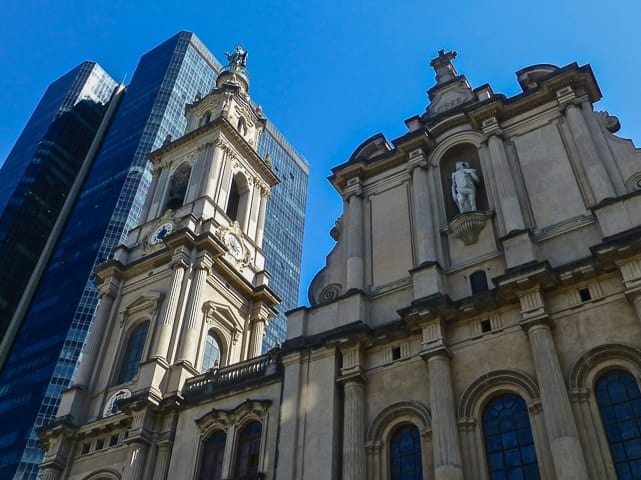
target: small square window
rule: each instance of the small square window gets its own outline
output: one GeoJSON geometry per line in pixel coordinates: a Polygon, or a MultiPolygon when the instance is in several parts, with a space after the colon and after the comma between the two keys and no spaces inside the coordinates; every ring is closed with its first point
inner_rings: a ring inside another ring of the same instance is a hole
{"type": "Polygon", "coordinates": [[[397,360],[401,358],[401,351],[400,347],[393,347],[392,350],[392,360],[397,360]]]}
{"type": "Polygon", "coordinates": [[[103,439],[99,439],[96,441],[96,445],[95,450],[97,451],[103,449],[104,445],[104,441],[103,439]]]}
{"type": "Polygon", "coordinates": [[[582,288],[578,290],[581,301],[584,302],[590,301],[592,298],[589,288],[585,287],[587,288],[582,288]]]}
{"type": "Polygon", "coordinates": [[[81,454],[85,454],[89,453],[90,448],[90,444],[87,442],[86,442],[82,444],[81,450],[81,454]]]}
{"type": "Polygon", "coordinates": [[[480,321],[481,331],[482,333],[486,333],[491,331],[492,330],[491,323],[489,319],[485,319],[480,321]]]}
{"type": "Polygon", "coordinates": [[[109,443],[109,446],[115,446],[118,442],[118,438],[119,438],[117,434],[115,435],[111,435],[109,443]]]}

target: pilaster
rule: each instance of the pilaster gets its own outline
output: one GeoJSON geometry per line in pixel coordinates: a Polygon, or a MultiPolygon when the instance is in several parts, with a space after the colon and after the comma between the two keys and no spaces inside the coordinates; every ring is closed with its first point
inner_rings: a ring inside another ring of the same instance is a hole
{"type": "Polygon", "coordinates": [[[527,334],[529,341],[541,395],[546,430],[550,443],[556,477],[560,479],[588,479],[585,459],[579,439],[578,432],[552,334],[541,288],[537,285],[528,290],[517,292],[521,305],[521,325],[527,334]]]}
{"type": "Polygon", "coordinates": [[[607,198],[611,198],[616,196],[613,186],[607,171],[603,163],[599,157],[589,129],[584,117],[579,106],[574,104],[575,98],[575,93],[571,87],[566,87],[557,92],[557,98],[562,107],[565,107],[565,115],[571,132],[574,139],[579,156],[579,160],[582,164],[591,189],[597,204],[607,198]]]}
{"type": "Polygon", "coordinates": [[[363,290],[364,286],[363,232],[363,204],[361,183],[359,178],[353,178],[347,181],[347,188],[345,189],[346,205],[348,209],[347,222],[347,283],[346,290],[354,289],[363,290]]]}
{"type": "Polygon", "coordinates": [[[156,340],[151,356],[165,359],[167,363],[171,363],[169,350],[170,350],[171,337],[183,286],[184,276],[188,268],[189,252],[183,247],[179,247],[174,252],[172,259],[172,278],[168,297],[165,308],[160,320],[157,325],[156,340]]]}
{"type": "Polygon", "coordinates": [[[197,361],[196,356],[198,348],[203,317],[202,306],[202,296],[205,285],[213,264],[213,260],[206,254],[201,254],[197,260],[195,266],[194,278],[192,282],[189,297],[189,302],[187,307],[183,324],[181,340],[177,361],[187,363],[195,369],[197,361]]]}
{"type": "Polygon", "coordinates": [[[434,479],[439,480],[463,480],[462,457],[456,419],[455,403],[451,375],[450,358],[451,354],[445,344],[445,336],[444,325],[441,319],[437,317],[427,321],[422,325],[423,338],[421,355],[427,364],[429,380],[429,390],[432,425],[432,439],[434,462],[434,479]]]}
{"type": "Polygon", "coordinates": [[[355,345],[342,350],[343,358],[343,365],[339,382],[343,384],[344,391],[343,430],[343,480],[366,480],[365,427],[365,403],[366,381],[363,369],[363,353],[361,345],[355,345]]]}
{"type": "Polygon", "coordinates": [[[418,149],[410,152],[407,167],[412,179],[412,198],[414,233],[414,239],[416,255],[416,264],[420,265],[428,261],[436,261],[436,248],[434,240],[434,233],[436,230],[434,219],[429,207],[428,175],[427,171],[428,165],[423,150],[418,149]]]}

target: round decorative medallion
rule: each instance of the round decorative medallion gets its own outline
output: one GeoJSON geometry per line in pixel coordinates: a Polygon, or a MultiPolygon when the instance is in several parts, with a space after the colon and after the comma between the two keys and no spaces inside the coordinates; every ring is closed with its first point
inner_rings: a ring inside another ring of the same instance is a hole
{"type": "Polygon", "coordinates": [[[106,417],[114,415],[120,412],[116,402],[119,400],[129,398],[131,397],[132,393],[129,389],[120,389],[111,395],[108,399],[103,410],[103,417],[106,417]]]}

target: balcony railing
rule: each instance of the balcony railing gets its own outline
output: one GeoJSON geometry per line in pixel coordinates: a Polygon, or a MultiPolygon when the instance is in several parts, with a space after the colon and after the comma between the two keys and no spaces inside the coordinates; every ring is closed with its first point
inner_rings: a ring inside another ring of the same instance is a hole
{"type": "Polygon", "coordinates": [[[249,381],[272,375],[279,371],[279,363],[273,354],[269,353],[262,356],[254,358],[244,362],[235,364],[222,368],[213,368],[202,374],[187,380],[186,381],[182,391],[185,398],[208,394],[230,387],[244,384],[249,381]]]}

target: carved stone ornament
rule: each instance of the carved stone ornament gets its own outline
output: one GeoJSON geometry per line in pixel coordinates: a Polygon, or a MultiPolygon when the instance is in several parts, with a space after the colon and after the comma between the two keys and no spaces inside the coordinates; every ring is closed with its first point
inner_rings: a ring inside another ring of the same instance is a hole
{"type": "Polygon", "coordinates": [[[236,263],[240,271],[251,263],[251,253],[247,247],[244,240],[244,235],[237,221],[235,221],[229,226],[221,226],[216,230],[215,234],[228,249],[226,256],[233,259],[236,263]]]}
{"type": "Polygon", "coordinates": [[[465,245],[472,245],[478,241],[478,236],[485,226],[489,218],[492,218],[492,212],[482,212],[477,211],[473,212],[469,212],[458,215],[452,219],[448,226],[448,232],[452,233],[455,237],[461,239],[465,245]]]}
{"type": "Polygon", "coordinates": [[[118,407],[116,402],[119,400],[129,398],[132,396],[132,392],[128,389],[120,389],[113,393],[108,399],[104,407],[103,412],[103,417],[108,417],[120,413],[120,409],[118,407]]]}

